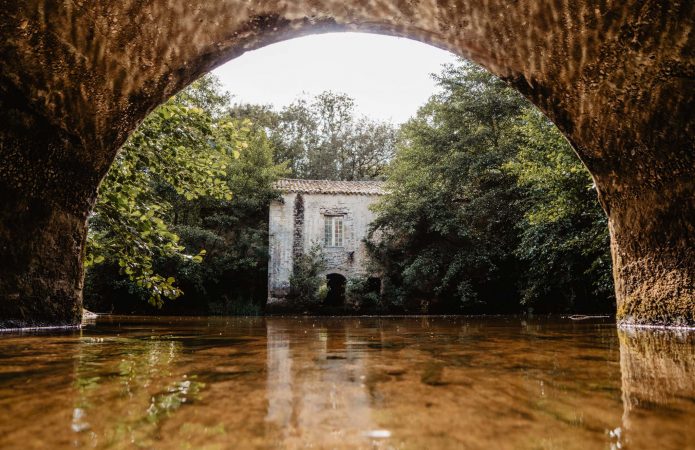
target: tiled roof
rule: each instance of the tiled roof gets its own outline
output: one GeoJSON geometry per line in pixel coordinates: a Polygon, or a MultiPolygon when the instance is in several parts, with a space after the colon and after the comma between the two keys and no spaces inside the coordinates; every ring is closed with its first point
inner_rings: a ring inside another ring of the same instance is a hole
{"type": "Polygon", "coordinates": [[[275,183],[275,187],[282,192],[289,192],[313,194],[344,194],[367,195],[382,195],[385,193],[383,181],[343,181],[321,180],[285,179],[280,179],[275,183]]]}

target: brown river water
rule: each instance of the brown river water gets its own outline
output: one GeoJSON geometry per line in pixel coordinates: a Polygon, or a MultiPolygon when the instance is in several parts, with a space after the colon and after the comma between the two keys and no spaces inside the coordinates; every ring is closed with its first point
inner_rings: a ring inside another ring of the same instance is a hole
{"type": "Polygon", "coordinates": [[[595,319],[580,321],[558,318],[393,317],[331,318],[165,318],[102,317],[82,329],[0,334],[0,449],[137,448],[171,449],[322,448],[435,449],[695,449],[695,331],[617,329],[610,320],[595,319]]]}

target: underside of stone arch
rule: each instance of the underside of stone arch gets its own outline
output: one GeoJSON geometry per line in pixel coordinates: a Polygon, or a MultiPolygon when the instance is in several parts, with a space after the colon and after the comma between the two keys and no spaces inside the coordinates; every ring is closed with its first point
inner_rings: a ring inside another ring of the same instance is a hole
{"type": "Polygon", "coordinates": [[[694,2],[557,0],[373,0],[333,1],[325,0],[259,1],[225,0],[127,0],[116,2],[89,2],[81,0],[1,0],[3,18],[0,27],[0,199],[0,325],[77,323],[81,309],[82,263],[88,212],[93,204],[97,188],[121,144],[149,111],[206,71],[246,51],[303,34],[349,29],[410,37],[445,48],[478,62],[516,87],[550,117],[566,135],[594,177],[610,225],[619,321],[627,323],[695,325],[695,37],[695,6],[694,2]]]}

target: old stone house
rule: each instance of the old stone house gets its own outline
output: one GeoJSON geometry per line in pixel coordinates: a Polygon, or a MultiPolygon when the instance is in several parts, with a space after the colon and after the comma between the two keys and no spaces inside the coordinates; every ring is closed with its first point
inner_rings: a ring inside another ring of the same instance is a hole
{"type": "Polygon", "coordinates": [[[322,276],[326,276],[329,289],[329,303],[341,302],[346,280],[354,276],[369,276],[366,265],[367,257],[364,239],[374,215],[369,208],[384,192],[383,181],[344,181],[281,179],[275,185],[281,193],[281,198],[271,203],[269,215],[269,269],[268,304],[283,301],[289,293],[291,275],[296,257],[309,251],[315,244],[321,247],[325,263],[322,276]]]}

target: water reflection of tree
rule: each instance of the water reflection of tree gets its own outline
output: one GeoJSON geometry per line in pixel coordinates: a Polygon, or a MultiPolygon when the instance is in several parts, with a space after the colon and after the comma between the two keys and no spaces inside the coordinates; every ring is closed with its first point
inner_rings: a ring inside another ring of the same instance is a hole
{"type": "Polygon", "coordinates": [[[204,385],[192,376],[180,374],[176,367],[182,354],[181,343],[168,336],[149,337],[145,338],[90,337],[82,336],[78,352],[74,387],[77,394],[73,411],[71,428],[78,434],[76,441],[83,444],[106,446],[138,445],[149,446],[156,437],[161,422],[188,401],[198,398],[204,385]]]}

